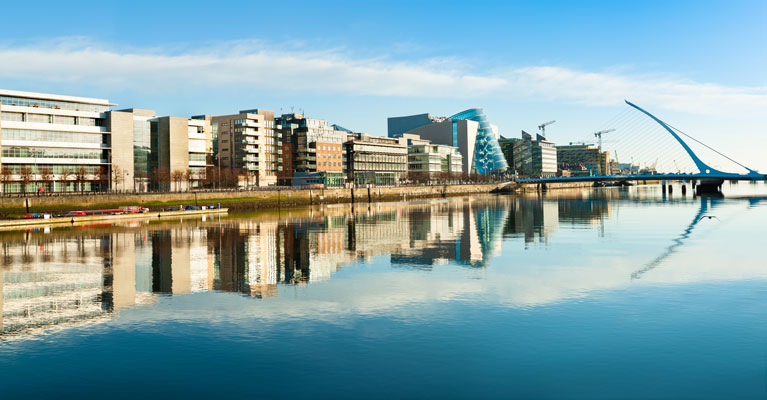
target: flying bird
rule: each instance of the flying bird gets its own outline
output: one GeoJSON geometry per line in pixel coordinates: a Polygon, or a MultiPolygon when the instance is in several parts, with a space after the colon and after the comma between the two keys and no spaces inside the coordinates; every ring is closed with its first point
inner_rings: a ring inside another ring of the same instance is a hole
{"type": "Polygon", "coordinates": [[[721,221],[718,217],[714,216],[703,216],[703,218],[702,216],[698,222],[702,221],[704,219],[716,219],[720,221],[721,221]]]}

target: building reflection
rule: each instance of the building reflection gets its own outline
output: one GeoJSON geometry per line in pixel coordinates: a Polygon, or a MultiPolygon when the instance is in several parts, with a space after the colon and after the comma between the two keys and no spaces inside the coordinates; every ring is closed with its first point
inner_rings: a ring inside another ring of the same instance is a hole
{"type": "Polygon", "coordinates": [[[582,225],[603,227],[604,220],[609,218],[611,210],[611,202],[619,198],[624,198],[627,194],[621,191],[611,191],[597,192],[589,190],[563,191],[557,193],[557,197],[549,197],[539,194],[528,194],[516,197],[509,201],[509,209],[508,216],[503,227],[503,236],[513,238],[523,238],[526,244],[535,243],[547,243],[549,237],[557,231],[561,224],[576,226],[582,225]]]}
{"type": "Polygon", "coordinates": [[[277,297],[282,286],[303,285],[330,279],[338,269],[357,260],[386,256],[394,267],[424,269],[449,263],[482,269],[499,252],[504,237],[522,236],[525,242],[544,241],[563,221],[592,224],[602,220],[610,211],[610,199],[588,199],[561,201],[534,196],[524,197],[492,197],[461,201],[437,201],[414,205],[390,204],[330,207],[252,218],[230,218],[196,221],[172,221],[3,233],[0,281],[0,328],[5,335],[105,321],[119,309],[155,303],[160,296],[177,295],[213,290],[237,293],[256,298],[277,297]]]}

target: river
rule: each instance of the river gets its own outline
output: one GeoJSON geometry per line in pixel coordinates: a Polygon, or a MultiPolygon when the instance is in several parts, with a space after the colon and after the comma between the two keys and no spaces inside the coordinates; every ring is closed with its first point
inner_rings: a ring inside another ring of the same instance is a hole
{"type": "Polygon", "coordinates": [[[3,398],[327,398],[530,398],[577,399],[718,398],[763,399],[767,397],[767,240],[767,187],[763,184],[726,184],[724,198],[663,195],[658,186],[565,190],[509,196],[484,196],[401,203],[341,205],[178,220],[138,221],[1,232],[0,265],[0,393],[3,398]]]}

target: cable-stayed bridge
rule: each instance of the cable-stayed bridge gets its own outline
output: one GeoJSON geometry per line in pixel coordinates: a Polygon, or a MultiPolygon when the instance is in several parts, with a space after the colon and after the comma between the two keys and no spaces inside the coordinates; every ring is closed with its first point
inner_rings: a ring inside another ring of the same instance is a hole
{"type": "MultiPolygon", "coordinates": [[[[651,181],[691,181],[699,192],[718,192],[725,180],[738,181],[767,181],[767,174],[762,174],[746,166],[663,121],[644,109],[626,100],[629,108],[608,122],[605,127],[610,129],[601,129],[598,134],[612,132],[603,151],[614,153],[617,161],[619,151],[624,160],[631,159],[630,163],[618,164],[629,168],[617,168],[622,171],[617,174],[599,174],[587,176],[578,176],[516,179],[517,183],[540,184],[570,182],[593,182],[597,183],[651,181]],[[719,161],[719,165],[712,165],[708,158],[719,161]],[[698,153],[707,153],[707,162],[698,153]],[[641,168],[643,162],[645,167],[641,168]]],[[[587,140],[575,143],[587,143],[587,140]]]]}

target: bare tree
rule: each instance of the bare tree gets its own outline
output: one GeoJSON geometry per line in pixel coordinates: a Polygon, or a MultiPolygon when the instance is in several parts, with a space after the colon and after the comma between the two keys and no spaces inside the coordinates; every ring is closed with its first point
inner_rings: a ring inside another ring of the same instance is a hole
{"type": "Polygon", "coordinates": [[[22,193],[26,194],[27,190],[27,187],[33,179],[33,170],[29,166],[23,165],[20,168],[19,176],[22,187],[22,193]]]}
{"type": "Polygon", "coordinates": [[[149,179],[149,174],[145,169],[140,167],[136,167],[134,174],[134,191],[142,191],[146,190],[146,185],[149,179]],[[140,184],[142,186],[136,186],[140,184]]]}
{"type": "Polygon", "coordinates": [[[85,166],[79,166],[79,167],[75,169],[75,174],[74,172],[75,180],[79,186],[79,190],[82,194],[84,191],[84,185],[87,180],[88,176],[88,172],[85,166]]]}
{"type": "Polygon", "coordinates": [[[211,166],[206,168],[206,170],[204,178],[204,182],[207,187],[212,188],[217,187],[219,180],[219,171],[218,167],[211,166]]]}
{"type": "Polygon", "coordinates": [[[111,174],[112,172],[112,189],[114,190],[121,185],[124,181],[124,172],[122,168],[118,165],[114,164],[112,164],[111,169],[112,169],[111,174]]]}
{"type": "Polygon", "coordinates": [[[196,176],[195,171],[190,168],[187,168],[184,172],[184,180],[186,183],[187,187],[187,191],[191,190],[192,186],[192,182],[196,180],[196,176]]]}
{"type": "Polygon", "coordinates": [[[40,174],[41,180],[44,184],[49,192],[53,192],[55,183],[55,176],[51,167],[41,167],[40,170],[40,174]]]}
{"type": "Polygon", "coordinates": [[[105,191],[109,184],[110,180],[110,173],[109,168],[105,166],[100,166],[97,172],[96,180],[99,184],[99,191],[105,191]]]}
{"type": "Polygon", "coordinates": [[[171,179],[175,186],[176,191],[180,191],[180,185],[181,183],[184,179],[184,171],[182,170],[176,169],[178,170],[173,170],[171,174],[171,179]]]}
{"type": "Polygon", "coordinates": [[[0,185],[2,185],[2,190],[4,194],[7,190],[7,185],[12,179],[13,174],[11,169],[9,166],[5,165],[0,168],[0,185]]]}
{"type": "MultiPolygon", "coordinates": [[[[73,168],[67,168],[63,173],[64,182],[65,181],[72,181],[76,179],[76,170],[73,168]]],[[[65,190],[66,192],[66,187],[65,190]]]]}
{"type": "Polygon", "coordinates": [[[163,191],[170,191],[171,174],[169,169],[165,167],[159,167],[154,169],[154,181],[157,186],[158,190],[163,191]]]}

